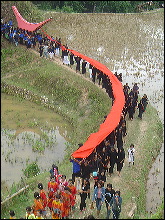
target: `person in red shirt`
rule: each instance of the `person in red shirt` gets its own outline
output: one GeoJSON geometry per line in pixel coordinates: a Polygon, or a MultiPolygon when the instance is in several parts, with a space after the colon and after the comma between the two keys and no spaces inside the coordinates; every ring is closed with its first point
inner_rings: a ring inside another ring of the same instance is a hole
{"type": "Polygon", "coordinates": [[[48,201],[47,205],[51,211],[52,207],[52,202],[55,197],[55,195],[57,192],[59,188],[59,184],[55,181],[55,178],[53,174],[50,178],[50,181],[48,183],[48,201]]]}
{"type": "Polygon", "coordinates": [[[43,184],[41,182],[40,184],[39,182],[38,187],[40,190],[40,196],[42,203],[43,207],[44,207],[43,211],[43,215],[46,219],[46,213],[47,215],[46,210],[48,200],[46,196],[46,193],[43,188],[43,184]]]}
{"type": "Polygon", "coordinates": [[[71,179],[69,179],[68,184],[68,186],[73,197],[72,204],[72,210],[75,210],[76,197],[77,191],[76,187],[74,185],[74,181],[71,179]]]}
{"type": "Polygon", "coordinates": [[[73,197],[68,186],[66,186],[65,188],[64,186],[64,191],[61,191],[61,195],[64,207],[64,209],[62,213],[62,218],[68,218],[69,215],[71,210],[73,199],[73,197]]]}

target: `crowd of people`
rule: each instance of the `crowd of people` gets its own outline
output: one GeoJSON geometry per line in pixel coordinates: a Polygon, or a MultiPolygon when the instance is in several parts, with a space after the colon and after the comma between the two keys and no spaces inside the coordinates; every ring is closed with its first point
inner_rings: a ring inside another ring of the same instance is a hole
{"type": "MultiPolygon", "coordinates": [[[[24,29],[18,28],[13,27],[12,21],[6,22],[7,23],[1,21],[1,35],[17,46],[19,44],[24,45],[28,48],[36,49],[40,53],[40,57],[44,57],[47,59],[53,60],[54,57],[60,57],[64,65],[69,65],[72,69],[75,62],[76,64],[76,72],[80,73],[83,75],[87,75],[87,66],[89,71],[89,76],[94,84],[98,81],[98,85],[105,89],[110,98],[112,98],[112,104],[114,100],[113,94],[112,87],[109,77],[100,70],[93,66],[87,61],[81,59],[81,57],[76,56],[71,52],[67,51],[68,47],[66,43],[66,45],[62,45],[61,38],[51,36],[51,40],[47,37],[37,31],[30,32],[24,29]]],[[[133,120],[134,115],[136,106],[139,110],[138,118],[142,119],[143,112],[144,112],[148,103],[148,99],[146,93],[138,103],[139,88],[136,82],[131,90],[127,82],[123,87],[126,103],[123,110],[124,118],[128,112],[129,120],[133,120]]],[[[122,73],[118,74],[115,72],[115,76],[122,82],[122,73]]]]}
{"type": "MultiPolygon", "coordinates": [[[[50,39],[39,32],[39,30],[31,32],[24,29],[18,28],[13,28],[13,21],[5,22],[1,19],[1,35],[17,46],[19,44],[24,45],[28,48],[33,48],[38,50],[40,57],[44,57],[51,60],[55,57],[61,57],[63,64],[67,65],[71,67],[76,63],[76,72],[80,73],[83,75],[87,73],[87,66],[89,71],[89,76],[95,84],[97,79],[98,85],[105,89],[110,98],[112,98],[112,103],[114,100],[113,93],[111,83],[109,77],[100,70],[93,66],[88,62],[84,60],[77,56],[67,50],[68,48],[67,44],[62,46],[61,38],[51,36],[51,39],[50,39]]],[[[145,93],[143,97],[138,103],[139,88],[136,82],[131,90],[127,83],[123,86],[124,96],[125,94],[126,103],[123,112],[125,117],[128,111],[129,120],[133,120],[136,106],[139,110],[138,118],[142,119],[142,115],[145,110],[148,103],[148,99],[145,93]]],[[[114,74],[119,80],[122,84],[122,73],[118,74],[115,72],[114,74]]]]}
{"type": "MultiPolygon", "coordinates": [[[[69,179],[67,180],[65,175],[60,174],[57,166],[53,164],[50,173],[50,179],[47,185],[47,190],[44,190],[44,187],[42,183],[38,183],[37,187],[39,191],[34,192],[34,203],[26,207],[25,212],[25,216],[18,219],[68,219],[75,212],[76,202],[76,196],[80,196],[80,205],[79,203],[80,214],[86,210],[86,199],[92,197],[91,209],[95,208],[94,207],[94,202],[96,205],[97,213],[97,217],[99,218],[101,207],[105,203],[107,211],[105,218],[109,219],[112,212],[112,214],[114,219],[118,219],[120,215],[121,210],[122,198],[120,195],[120,191],[113,189],[112,184],[109,183],[105,185],[106,180],[101,180],[102,178],[98,178],[93,187],[93,191],[92,196],[90,196],[91,192],[90,179],[86,178],[83,178],[80,185],[77,188],[73,179],[69,179]]],[[[16,214],[14,210],[9,210],[10,219],[16,219],[16,214]]],[[[95,217],[91,214],[84,217],[84,219],[95,219],[95,217]]]]}
{"type": "MultiPolygon", "coordinates": [[[[67,180],[65,175],[60,175],[57,166],[53,165],[51,171],[50,181],[48,183],[48,194],[44,191],[42,182],[38,184],[38,188],[40,191],[34,193],[34,205],[26,207],[26,215],[25,219],[38,219],[47,218],[47,210],[49,209],[52,219],[63,219],[68,218],[75,211],[76,196],[80,196],[80,204],[79,208],[81,213],[86,209],[86,199],[91,197],[92,200],[91,209],[93,208],[93,204],[96,203],[97,213],[97,218],[99,216],[102,205],[105,203],[107,211],[105,218],[109,219],[111,212],[114,219],[118,219],[121,211],[122,198],[120,196],[120,191],[116,191],[112,188],[112,184],[107,183],[107,176],[112,177],[114,174],[114,168],[116,163],[118,175],[120,177],[123,166],[126,156],[124,142],[127,134],[126,123],[126,116],[128,115],[129,120],[133,120],[137,108],[139,111],[138,117],[142,120],[142,116],[146,109],[148,103],[148,99],[146,94],[139,100],[139,88],[136,82],[131,90],[127,82],[123,87],[123,91],[125,96],[125,103],[118,126],[102,141],[88,157],[83,159],[79,158],[70,158],[70,161],[73,165],[73,169],[72,178],[67,180]],[[91,189],[90,182],[91,178],[94,180],[93,193],[92,198],[91,195],[91,189]]],[[[107,93],[112,100],[112,106],[114,101],[112,86],[109,77],[101,71],[86,61],[68,51],[68,45],[61,45],[61,38],[56,37],[56,41],[52,41],[37,32],[31,32],[18,28],[14,28],[11,21],[7,23],[1,22],[1,35],[17,46],[19,44],[24,45],[28,48],[36,48],[40,54],[40,57],[53,60],[54,57],[61,57],[63,64],[73,68],[74,63],[76,63],[76,72],[82,74],[88,73],[86,69],[88,65],[89,75],[93,83],[98,82],[107,93]],[[65,50],[61,50],[62,46],[65,46],[65,50]]],[[[135,151],[134,144],[131,144],[128,150],[128,156],[129,166],[134,164],[134,157],[135,151]]],[[[122,73],[118,74],[115,71],[115,75],[122,84],[122,73]]],[[[11,209],[10,214],[11,220],[16,215],[11,209]]],[[[107,116],[103,117],[105,121],[107,116]]],[[[79,144],[80,148],[83,144],[79,144]]],[[[53,36],[50,37],[54,40],[53,36]]],[[[89,216],[84,217],[88,218],[89,216]]]]}

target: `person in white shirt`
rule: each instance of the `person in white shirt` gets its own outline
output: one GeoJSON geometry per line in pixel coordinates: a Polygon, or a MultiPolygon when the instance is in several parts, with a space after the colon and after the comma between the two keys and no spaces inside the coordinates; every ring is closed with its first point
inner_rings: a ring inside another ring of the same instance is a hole
{"type": "Polygon", "coordinates": [[[43,56],[47,58],[45,59],[48,59],[48,49],[49,47],[47,43],[45,43],[45,45],[43,47],[43,56]]]}
{"type": "Polygon", "coordinates": [[[134,157],[135,151],[134,144],[131,144],[129,149],[128,150],[128,156],[129,166],[130,168],[130,164],[133,163],[134,166],[134,157]]]}

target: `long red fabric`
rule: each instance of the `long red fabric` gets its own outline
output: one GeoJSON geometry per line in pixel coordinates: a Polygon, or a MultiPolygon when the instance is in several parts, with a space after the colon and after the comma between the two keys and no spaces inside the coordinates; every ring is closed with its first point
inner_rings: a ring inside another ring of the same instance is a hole
{"type": "MultiPolygon", "coordinates": [[[[100,70],[109,77],[112,84],[113,95],[114,97],[114,102],[112,108],[105,121],[105,122],[101,124],[99,129],[98,132],[90,134],[90,135],[85,143],[79,149],[72,153],[73,158],[84,158],[88,157],[99,144],[116,128],[120,120],[121,114],[123,108],[125,103],[125,99],[123,91],[123,88],[121,83],[113,73],[105,66],[99,62],[84,55],[74,50],[68,49],[67,50],[71,52],[76,56],[78,56],[83,59],[90,63],[95,67],[100,70]]],[[[48,19],[45,21],[35,24],[27,22],[20,14],[15,6],[12,6],[13,11],[16,17],[18,25],[18,27],[29,31],[33,31],[39,28],[47,22],[51,20],[52,19],[48,19]]],[[[47,37],[53,41],[57,41],[55,40],[54,40],[42,30],[47,37]]],[[[63,50],[67,49],[65,47],[61,45],[61,49],[63,50]]]]}
{"type": "MultiPolygon", "coordinates": [[[[76,56],[78,56],[92,64],[94,66],[108,76],[112,84],[112,87],[114,99],[113,105],[105,121],[100,126],[98,132],[90,134],[90,135],[85,143],[79,149],[72,153],[73,158],[84,158],[88,157],[101,142],[115,129],[120,121],[121,115],[125,102],[125,98],[122,84],[112,72],[104,65],[99,62],[84,55],[76,51],[71,49],[67,49],[67,50],[71,52],[76,56]]],[[[47,37],[49,39],[53,41],[57,41],[53,39],[42,30],[47,37]]],[[[60,49],[65,50],[66,49],[63,45],[60,49]]]]}
{"type": "Polygon", "coordinates": [[[26,29],[24,30],[32,31],[32,32],[42,27],[43,25],[52,20],[51,18],[50,20],[50,18],[42,22],[38,23],[31,23],[26,21],[21,15],[18,11],[16,7],[17,6],[12,6],[12,9],[16,17],[17,23],[19,28],[26,29]]]}

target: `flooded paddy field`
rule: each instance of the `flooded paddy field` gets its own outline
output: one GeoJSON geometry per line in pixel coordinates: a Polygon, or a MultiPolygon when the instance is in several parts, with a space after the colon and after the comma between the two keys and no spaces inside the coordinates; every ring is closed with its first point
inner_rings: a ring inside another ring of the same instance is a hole
{"type": "MultiPolygon", "coordinates": [[[[164,11],[158,9],[158,11],[147,13],[134,13],[130,14],[110,13],[106,13],[98,14],[100,13],[78,14],[56,13],[50,12],[50,14],[53,18],[52,22],[45,29],[49,35],[61,37],[63,45],[67,43],[69,48],[78,51],[83,54],[104,64],[113,72],[122,73],[123,77],[123,84],[127,82],[132,89],[134,83],[137,82],[139,87],[139,91],[141,96],[146,93],[149,99],[151,105],[153,105],[158,111],[159,116],[164,124],[164,11]],[[69,20],[73,22],[65,22],[69,20]]],[[[45,17],[48,15],[45,12],[45,17]]]]}
{"type": "MultiPolygon", "coordinates": [[[[47,33],[54,36],[61,37],[63,45],[67,43],[70,49],[74,49],[90,57],[99,61],[107,66],[113,73],[116,71],[123,74],[123,84],[128,83],[131,88],[136,81],[140,89],[140,96],[146,93],[149,99],[150,104],[154,106],[157,110],[162,123],[164,123],[164,11],[163,13],[137,14],[76,14],[67,14],[58,13],[52,14],[53,20],[47,29],[47,33]],[[68,25],[68,20],[72,21],[68,25]]],[[[146,208],[148,212],[152,211],[154,214],[156,207],[160,204],[164,189],[164,146],[162,146],[160,153],[161,157],[158,156],[149,174],[149,179],[147,183],[147,191],[146,208]],[[156,194],[157,201],[154,200],[156,194]]],[[[22,123],[18,120],[12,124],[17,124],[18,128],[9,128],[12,136],[15,132],[19,133],[18,129],[21,124],[22,123]]],[[[35,125],[37,116],[34,116],[30,122],[30,127],[36,129],[35,125]]],[[[25,130],[26,132],[21,135],[26,139],[26,136],[31,135],[31,138],[34,134],[34,131],[29,131],[25,130]]],[[[42,156],[42,152],[32,152],[42,156]]],[[[17,117],[13,117],[13,120],[20,118],[18,114],[17,117]]],[[[42,131],[40,129],[35,133],[44,131],[41,125],[42,131]]],[[[6,137],[5,141],[8,142],[10,138],[6,137]]],[[[36,143],[39,138],[36,133],[36,143]]],[[[31,142],[30,147],[32,148],[33,144],[31,142]]],[[[3,127],[7,130],[7,125],[3,127]]],[[[6,123],[3,120],[1,124],[6,123]]],[[[59,131],[61,127],[57,126],[59,131]]],[[[65,128],[64,131],[59,134],[64,134],[65,128]]],[[[12,121],[9,117],[8,121],[12,121]]],[[[49,131],[45,127],[45,131],[49,131]]],[[[54,133],[54,129],[50,130],[54,133]]],[[[39,121],[37,118],[37,124],[39,121]]],[[[3,129],[2,132],[6,132],[3,129]]],[[[47,120],[49,125],[50,122],[47,120]]],[[[28,142],[29,140],[24,141],[28,142]]]]}
{"type": "MultiPolygon", "coordinates": [[[[110,13],[105,13],[101,14],[97,13],[87,14],[68,14],[50,13],[54,20],[47,28],[47,33],[61,37],[63,43],[68,45],[69,48],[74,49],[89,57],[99,61],[108,67],[113,72],[122,73],[123,79],[123,84],[128,83],[131,89],[136,82],[138,84],[140,96],[147,94],[150,104],[155,107],[161,120],[162,124],[164,124],[164,8],[153,12],[145,13],[120,14],[110,13]],[[65,22],[70,19],[73,22],[65,22]],[[54,25],[57,23],[61,25],[54,25]]],[[[146,211],[154,213],[161,201],[162,195],[164,195],[164,144],[163,142],[159,155],[155,161],[148,177],[146,200],[146,211]]]]}
{"type": "Polygon", "coordinates": [[[153,165],[150,171],[148,176],[147,187],[146,206],[146,211],[149,213],[155,213],[162,200],[163,198],[164,200],[164,145],[163,143],[160,152],[153,165]]]}
{"type": "Polygon", "coordinates": [[[69,133],[72,129],[63,118],[54,112],[36,104],[32,103],[28,101],[20,101],[15,97],[3,94],[1,96],[1,181],[4,182],[9,186],[10,186],[15,182],[19,181],[23,175],[23,171],[27,165],[35,161],[39,167],[41,172],[48,171],[53,163],[57,163],[62,161],[64,157],[67,144],[69,140],[69,133]]]}

